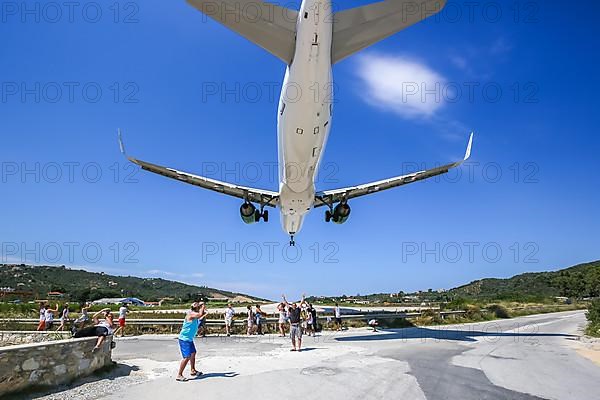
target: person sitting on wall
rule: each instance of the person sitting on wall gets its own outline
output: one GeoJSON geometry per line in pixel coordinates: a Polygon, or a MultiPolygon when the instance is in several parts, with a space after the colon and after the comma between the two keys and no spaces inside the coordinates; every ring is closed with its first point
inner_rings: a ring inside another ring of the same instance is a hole
{"type": "Polygon", "coordinates": [[[98,338],[96,345],[93,350],[94,352],[100,349],[106,338],[108,336],[113,334],[113,317],[110,308],[106,308],[94,314],[92,318],[94,322],[94,326],[89,327],[81,329],[73,335],[74,338],[91,337],[97,336],[98,338]],[[104,319],[99,321],[98,317],[100,314],[104,314],[104,319]]]}

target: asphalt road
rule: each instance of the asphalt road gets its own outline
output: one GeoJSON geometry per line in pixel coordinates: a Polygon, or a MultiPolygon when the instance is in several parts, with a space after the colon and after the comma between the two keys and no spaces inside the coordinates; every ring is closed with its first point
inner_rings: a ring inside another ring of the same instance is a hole
{"type": "MultiPolygon", "coordinates": [[[[198,339],[199,367],[205,374],[202,378],[181,383],[174,380],[179,357],[177,341],[174,336],[146,336],[119,341],[113,358],[122,365],[109,380],[119,389],[104,393],[102,386],[97,386],[93,398],[114,399],[263,399],[400,399],[540,399],[591,400],[600,399],[600,366],[579,355],[574,349],[578,333],[585,323],[584,312],[564,312],[476,324],[370,332],[366,328],[304,339],[305,352],[291,353],[288,339],[270,336],[254,337],[198,339]]],[[[67,392],[55,393],[65,399],[67,392]]]]}

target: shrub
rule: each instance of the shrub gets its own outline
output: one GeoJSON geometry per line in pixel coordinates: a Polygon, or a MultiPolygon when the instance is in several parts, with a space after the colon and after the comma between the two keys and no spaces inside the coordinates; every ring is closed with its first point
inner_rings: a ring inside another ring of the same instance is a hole
{"type": "Polygon", "coordinates": [[[488,311],[493,314],[496,318],[510,318],[510,315],[508,311],[504,306],[496,304],[492,304],[487,307],[488,311]]]}
{"type": "Polygon", "coordinates": [[[587,319],[592,323],[600,323],[600,299],[597,299],[592,301],[590,305],[586,314],[587,319]]]}
{"type": "Polygon", "coordinates": [[[586,316],[589,322],[586,332],[588,335],[593,336],[600,337],[600,299],[595,299],[590,305],[586,314],[586,316]]]}
{"type": "Polygon", "coordinates": [[[475,321],[479,321],[483,319],[484,318],[482,313],[480,307],[476,305],[470,305],[468,306],[467,306],[465,311],[466,311],[465,317],[470,320],[475,321]]]}
{"type": "Polygon", "coordinates": [[[467,302],[465,299],[461,298],[457,298],[446,304],[444,308],[450,310],[464,310],[467,306],[467,302]]]}

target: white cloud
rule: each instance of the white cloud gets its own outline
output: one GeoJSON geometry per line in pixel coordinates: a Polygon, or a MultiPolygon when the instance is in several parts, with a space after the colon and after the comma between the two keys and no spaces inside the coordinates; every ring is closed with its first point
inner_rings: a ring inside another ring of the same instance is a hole
{"type": "Polygon", "coordinates": [[[406,118],[431,118],[444,104],[444,92],[447,80],[441,75],[425,64],[412,58],[400,56],[390,56],[370,53],[358,57],[358,76],[362,79],[366,92],[362,99],[374,106],[394,112],[406,118]]]}
{"type": "Polygon", "coordinates": [[[466,58],[458,55],[451,55],[450,58],[451,63],[459,69],[465,71],[470,70],[469,65],[469,64],[466,58]]]}
{"type": "Polygon", "coordinates": [[[152,270],[147,270],[146,273],[153,275],[175,276],[182,276],[179,274],[173,273],[169,271],[166,271],[158,269],[150,269],[152,270]]]}
{"type": "Polygon", "coordinates": [[[511,51],[513,47],[511,43],[508,42],[505,38],[501,37],[500,37],[493,42],[489,49],[490,53],[493,55],[502,55],[511,51]]]}
{"type": "Polygon", "coordinates": [[[228,291],[242,293],[250,295],[258,295],[258,293],[264,293],[273,289],[272,285],[241,281],[212,281],[204,283],[208,286],[228,291]]]}

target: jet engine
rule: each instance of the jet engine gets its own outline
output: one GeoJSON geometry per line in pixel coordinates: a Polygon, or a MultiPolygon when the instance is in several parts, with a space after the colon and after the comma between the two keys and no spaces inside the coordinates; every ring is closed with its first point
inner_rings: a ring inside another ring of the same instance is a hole
{"type": "Polygon", "coordinates": [[[240,214],[242,219],[244,223],[249,224],[251,224],[257,222],[255,215],[256,210],[257,211],[255,206],[251,203],[244,203],[240,208],[240,214]]]}
{"type": "Polygon", "coordinates": [[[333,213],[327,210],[325,214],[325,218],[327,222],[332,221],[337,224],[343,224],[348,220],[351,210],[350,206],[346,203],[340,203],[333,209],[333,213]]]}

